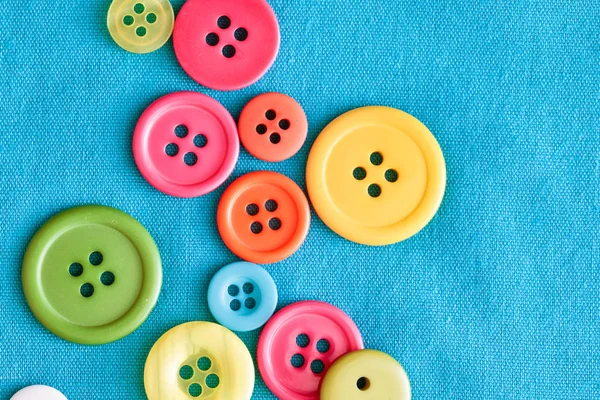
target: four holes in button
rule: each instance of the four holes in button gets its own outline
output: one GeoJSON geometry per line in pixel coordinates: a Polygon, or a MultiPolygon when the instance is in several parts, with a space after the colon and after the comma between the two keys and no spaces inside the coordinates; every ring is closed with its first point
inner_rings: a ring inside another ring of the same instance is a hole
{"type": "MultiPolygon", "coordinates": [[[[206,135],[201,133],[194,135],[193,142],[194,146],[198,148],[202,148],[206,147],[208,143],[208,139],[206,135]]],[[[174,129],[174,133],[177,138],[182,139],[188,137],[189,133],[189,128],[184,124],[178,124],[174,129]]],[[[197,164],[198,160],[198,156],[193,152],[186,152],[183,157],[184,163],[189,166],[193,166],[197,164]]],[[[176,157],[179,153],[179,146],[175,143],[169,143],[165,148],[165,153],[170,157],[176,157]]]]}
{"type": "MultiPolygon", "coordinates": [[[[370,196],[374,198],[378,198],[382,193],[382,189],[380,185],[376,183],[371,183],[367,188],[367,192],[370,196]]],[[[383,155],[379,152],[374,152],[370,155],[369,159],[372,165],[377,166],[382,165],[384,160],[383,155]]],[[[365,168],[361,167],[356,167],[353,171],[353,176],[356,180],[363,181],[367,176],[367,172],[365,168]]],[[[394,169],[387,169],[383,175],[388,182],[393,183],[398,180],[398,172],[394,169]]]]}
{"type": "MultiPolygon", "coordinates": [[[[282,225],[282,221],[278,218],[274,217],[268,220],[268,225],[270,229],[276,231],[280,229],[282,225]]],[[[260,208],[256,203],[251,203],[246,206],[246,213],[251,216],[255,216],[259,214],[260,208]]],[[[264,205],[265,209],[269,212],[274,212],[278,209],[278,205],[276,201],[272,199],[268,199],[264,205]]],[[[250,230],[255,234],[260,234],[263,230],[263,224],[258,221],[253,221],[250,226],[250,230]]]]}
{"type": "MultiPolygon", "coordinates": [[[[143,25],[138,25],[135,30],[136,35],[141,38],[147,36],[147,28],[143,25]]],[[[133,8],[133,11],[135,14],[142,15],[146,10],[145,6],[141,3],[136,3],[133,8]]],[[[132,26],[135,22],[135,17],[132,15],[125,15],[123,19],[123,24],[128,27],[132,26]]],[[[149,24],[153,24],[157,21],[158,17],[155,13],[149,13],[144,17],[145,21],[149,24]]]]}
{"type": "MultiPolygon", "coordinates": [[[[247,28],[239,27],[235,30],[233,35],[236,41],[243,42],[248,38],[248,33],[247,28]]],[[[237,52],[235,47],[231,44],[225,44],[221,50],[222,55],[227,58],[233,58],[237,52]]],[[[220,29],[224,30],[229,29],[232,23],[231,19],[227,16],[223,15],[217,19],[217,25],[220,29]]],[[[219,35],[215,32],[210,32],[205,38],[207,44],[212,47],[219,45],[220,39],[219,35]]]]}
{"type": "MultiPolygon", "coordinates": [[[[179,376],[186,384],[191,383],[187,386],[187,390],[190,396],[199,398],[205,389],[214,389],[218,387],[220,383],[220,379],[217,374],[211,373],[206,376],[203,374],[212,368],[212,362],[207,356],[201,356],[194,365],[199,369],[195,370],[194,366],[190,365],[183,365],[179,370],[179,376]],[[200,375],[195,377],[195,372],[200,371],[200,375]]],[[[208,393],[209,397],[210,393],[208,393]]]]}
{"type": "MultiPolygon", "coordinates": [[[[236,298],[240,293],[240,289],[237,285],[233,284],[229,286],[227,291],[230,296],[235,298],[228,303],[232,311],[239,311],[242,306],[242,302],[236,298]]],[[[256,306],[256,300],[252,297],[247,297],[243,302],[244,307],[250,310],[254,309],[256,306]]],[[[247,282],[242,285],[242,290],[247,296],[253,293],[255,289],[253,283],[247,282]]]]}
{"type": "MultiPolygon", "coordinates": [[[[91,266],[100,266],[104,261],[102,253],[98,251],[94,251],[88,255],[88,261],[91,266]]],[[[84,269],[83,265],[78,262],[74,262],[69,267],[68,271],[71,276],[75,277],[79,277],[83,275],[84,269]]],[[[95,290],[93,285],[89,282],[85,282],[79,287],[79,291],[82,296],[87,298],[93,295],[95,290]]],[[[115,275],[109,271],[104,271],[100,276],[100,281],[103,285],[108,286],[112,285],[115,281],[115,275]]]]}

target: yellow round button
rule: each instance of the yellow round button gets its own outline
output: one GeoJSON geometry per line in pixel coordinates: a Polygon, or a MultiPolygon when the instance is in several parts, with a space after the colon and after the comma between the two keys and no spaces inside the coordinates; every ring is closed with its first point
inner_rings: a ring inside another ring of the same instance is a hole
{"type": "Polygon", "coordinates": [[[359,350],[340,357],[328,370],[322,382],[321,391],[321,400],[410,400],[411,396],[410,382],[403,368],[395,359],[384,353],[374,350],[359,350]]]}
{"type": "Polygon", "coordinates": [[[311,201],[320,218],[336,233],[355,242],[371,245],[387,245],[407,239],[417,233],[433,218],[441,203],[445,189],[446,177],[445,161],[439,145],[429,130],[419,121],[407,113],[389,107],[364,107],[345,113],[330,123],[317,138],[310,152],[307,164],[307,186],[311,201]]]}
{"type": "Polygon", "coordinates": [[[192,398],[210,398],[214,400],[243,400],[250,399],[253,391],[255,375],[251,356],[246,346],[234,333],[220,325],[208,322],[191,322],[174,327],[163,335],[153,346],[147,359],[144,372],[144,384],[148,400],[188,400],[192,398]]]}
{"type": "Polygon", "coordinates": [[[168,0],[113,0],[109,10],[107,20],[109,32],[117,44],[127,51],[140,54],[152,52],[163,46],[172,34],[174,23],[174,14],[172,6],[168,0]]]}

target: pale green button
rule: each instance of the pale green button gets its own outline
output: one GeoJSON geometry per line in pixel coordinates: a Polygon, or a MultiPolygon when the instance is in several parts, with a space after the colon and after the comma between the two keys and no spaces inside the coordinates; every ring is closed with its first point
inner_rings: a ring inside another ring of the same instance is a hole
{"type": "Polygon", "coordinates": [[[35,234],[28,247],[23,262],[22,279],[25,296],[33,313],[47,329],[66,340],[83,344],[103,344],[122,338],[137,329],[147,317],[157,301],[162,281],[162,268],[159,252],[151,236],[141,224],[129,215],[113,208],[98,206],[84,206],[62,212],[51,219],[35,234]]]}
{"type": "Polygon", "coordinates": [[[142,54],[152,52],[163,46],[168,40],[172,33],[174,24],[174,14],[172,6],[168,0],[113,0],[108,13],[107,22],[109,31],[112,37],[119,46],[130,52],[142,54]]]}

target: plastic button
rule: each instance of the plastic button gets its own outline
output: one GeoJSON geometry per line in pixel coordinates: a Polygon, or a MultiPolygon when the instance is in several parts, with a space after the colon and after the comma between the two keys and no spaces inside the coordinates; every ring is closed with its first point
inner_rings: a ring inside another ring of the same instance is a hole
{"type": "Polygon", "coordinates": [[[117,340],[131,333],[141,325],[153,308],[159,295],[162,279],[162,270],[159,252],[152,238],[142,225],[130,216],[116,209],[100,206],[84,206],[63,212],[50,219],[32,238],[24,258],[22,276],[24,293],[32,312],[45,327],[55,334],[69,341],[84,344],[102,344],[117,340]]]}
{"type": "Polygon", "coordinates": [[[384,353],[374,350],[361,350],[341,356],[331,367],[322,382],[321,391],[321,400],[380,400],[384,399],[403,400],[410,400],[411,392],[409,380],[403,368],[395,359],[384,353]]]}
{"type": "Polygon", "coordinates": [[[439,145],[429,130],[417,119],[399,110],[385,107],[366,107],[353,110],[339,117],[329,124],[318,137],[311,150],[307,164],[307,186],[311,201],[320,218],[335,232],[348,239],[362,244],[383,245],[395,243],[406,239],[417,233],[433,218],[439,207],[445,191],[446,173],[444,158],[439,145]]]}
{"type": "Polygon", "coordinates": [[[246,400],[251,398],[254,385],[254,368],[250,354],[243,342],[233,333],[224,327],[210,322],[191,322],[174,327],[163,335],[153,346],[147,359],[144,372],[144,383],[148,400],[187,400],[198,397],[219,400],[246,400]]]}
{"type": "Polygon", "coordinates": [[[308,128],[307,118],[301,106],[292,97],[279,93],[265,93],[254,98],[245,106],[241,113],[238,124],[238,129],[241,141],[244,146],[251,154],[260,159],[273,162],[282,161],[291,157],[299,151],[306,139],[308,128]]]}
{"type": "Polygon", "coordinates": [[[302,190],[290,179],[276,172],[261,171],[250,173],[239,178],[226,189],[219,203],[217,214],[218,229],[223,240],[229,249],[241,258],[251,262],[262,264],[278,262],[292,255],[304,242],[310,226],[310,214],[308,202],[302,190]]]}
{"type": "Polygon", "coordinates": [[[181,66],[194,80],[207,87],[219,90],[236,90],[250,85],[260,79],[274,62],[279,49],[280,38],[278,22],[273,11],[265,0],[188,0],[179,12],[175,25],[173,36],[174,50],[181,66]]]}
{"type": "Polygon", "coordinates": [[[135,129],[133,140],[133,152],[136,163],[141,173],[154,187],[163,192],[177,197],[195,197],[203,195],[215,189],[224,182],[231,173],[237,161],[239,153],[239,141],[234,120],[226,109],[214,99],[199,93],[191,92],[179,92],[162,97],[153,103],[144,111],[135,129]]]}
{"type": "Polygon", "coordinates": [[[344,354],[363,348],[363,343],[359,330],[349,316],[339,309],[329,304],[315,301],[306,301],[287,306],[277,313],[265,326],[259,338],[257,353],[258,366],[262,377],[269,389],[279,398],[293,400],[318,400],[320,382],[328,368],[335,360],[344,354]]]}
{"type": "Polygon", "coordinates": [[[107,18],[108,29],[115,42],[125,50],[135,53],[147,53],[155,51],[164,45],[172,34],[174,23],[174,13],[169,0],[114,0],[110,7],[107,18]]]}
{"type": "Polygon", "coordinates": [[[265,269],[252,263],[244,262],[237,262],[221,268],[211,280],[208,290],[208,305],[211,312],[217,321],[228,328],[237,331],[250,331],[256,329],[265,324],[274,312],[277,304],[277,288],[272,278],[265,269]]]}
{"type": "Polygon", "coordinates": [[[13,395],[10,400],[68,400],[62,393],[55,389],[51,387],[42,385],[34,385],[22,389],[13,395]]]}

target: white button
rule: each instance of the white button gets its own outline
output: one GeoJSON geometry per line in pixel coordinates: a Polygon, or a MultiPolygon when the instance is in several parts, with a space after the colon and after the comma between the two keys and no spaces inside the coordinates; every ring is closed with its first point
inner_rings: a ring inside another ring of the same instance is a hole
{"type": "Polygon", "coordinates": [[[62,393],[52,387],[40,385],[34,385],[22,389],[13,396],[10,400],[68,400],[62,393]]]}

